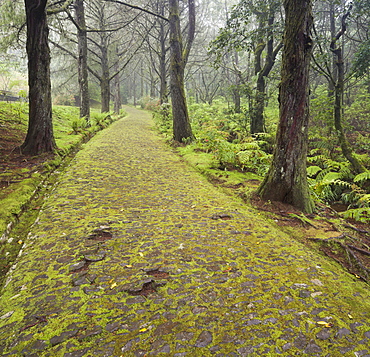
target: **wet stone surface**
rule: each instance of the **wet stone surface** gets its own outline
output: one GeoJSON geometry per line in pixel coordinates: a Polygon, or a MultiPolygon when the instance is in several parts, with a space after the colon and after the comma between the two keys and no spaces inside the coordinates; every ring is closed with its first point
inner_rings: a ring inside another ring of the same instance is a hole
{"type": "Polygon", "coordinates": [[[297,356],[366,356],[370,354],[370,293],[368,287],[302,246],[257,212],[219,191],[170,151],[151,129],[152,122],[147,114],[128,108],[130,115],[94,137],[75,158],[48,199],[15,267],[10,272],[0,299],[0,356],[70,357],[89,356],[297,356]]]}

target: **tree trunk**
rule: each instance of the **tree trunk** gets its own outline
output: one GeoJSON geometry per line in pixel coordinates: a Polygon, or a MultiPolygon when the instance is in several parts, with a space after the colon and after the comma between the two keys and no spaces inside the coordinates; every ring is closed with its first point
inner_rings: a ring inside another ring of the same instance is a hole
{"type": "Polygon", "coordinates": [[[251,121],[251,134],[261,133],[265,131],[264,126],[264,118],[265,96],[265,92],[266,88],[264,76],[262,72],[259,72],[257,79],[255,96],[253,102],[253,106],[250,113],[251,121]]]}
{"type": "MultiPolygon", "coordinates": [[[[335,54],[332,54],[332,60],[330,65],[331,69],[332,77],[328,82],[328,97],[331,98],[334,96],[335,86],[335,84],[337,80],[337,69],[336,65],[335,54]]],[[[329,3],[330,30],[330,34],[332,39],[334,39],[336,34],[335,31],[335,19],[334,2],[329,3]]]]}
{"type": "MultiPolygon", "coordinates": [[[[234,109],[235,113],[241,113],[241,95],[240,91],[241,79],[241,73],[240,75],[239,72],[236,74],[236,78],[235,85],[232,90],[234,106],[234,109]]],[[[236,67],[237,69],[239,65],[239,58],[238,53],[236,50],[234,53],[234,59],[236,67]]]]}
{"type": "Polygon", "coordinates": [[[119,114],[122,106],[121,93],[121,85],[120,76],[119,63],[118,59],[119,55],[118,47],[116,47],[116,55],[117,57],[114,66],[114,71],[116,75],[114,76],[113,81],[113,91],[114,109],[114,113],[119,114]]]}
{"type": "Polygon", "coordinates": [[[173,125],[173,132],[174,140],[180,142],[189,141],[193,140],[193,136],[189,118],[186,100],[184,82],[184,75],[185,65],[188,54],[183,48],[180,25],[179,10],[179,5],[178,0],[169,0],[169,14],[170,36],[171,58],[170,72],[171,78],[171,95],[172,103],[173,125]]]}
{"type": "Polygon", "coordinates": [[[279,96],[280,106],[280,117],[277,135],[277,142],[274,153],[272,164],[268,173],[258,190],[261,197],[265,200],[278,201],[292,205],[306,212],[313,212],[314,206],[308,190],[306,165],[308,134],[308,120],[309,116],[308,95],[309,66],[312,47],[311,39],[309,35],[312,24],[312,0],[284,0],[284,7],[286,16],[280,90],[279,96]]]}
{"type": "Polygon", "coordinates": [[[100,80],[101,94],[101,111],[102,113],[109,112],[110,110],[110,80],[109,71],[108,54],[108,50],[105,38],[105,36],[102,36],[101,45],[101,61],[102,75],[100,80]]]}
{"type": "Polygon", "coordinates": [[[120,82],[120,77],[118,73],[114,78],[114,112],[117,114],[119,114],[122,106],[121,93],[120,94],[121,89],[120,82]]]}
{"type": "MultiPolygon", "coordinates": [[[[275,19],[275,13],[276,9],[272,6],[270,7],[267,21],[268,25],[267,44],[264,43],[263,32],[262,30],[260,36],[258,45],[255,51],[255,75],[257,75],[257,79],[255,95],[251,103],[250,111],[251,125],[251,133],[254,134],[261,133],[265,131],[264,111],[266,99],[266,79],[269,75],[275,63],[276,57],[282,47],[281,41],[274,50],[274,36],[273,27],[275,19]],[[262,68],[262,53],[265,47],[267,48],[266,58],[262,68]]],[[[261,20],[259,27],[263,30],[266,24],[261,20]]]]}
{"type": "Polygon", "coordinates": [[[361,163],[357,159],[353,154],[351,146],[347,140],[342,125],[342,110],[344,87],[344,70],[343,51],[341,47],[336,47],[337,42],[346,31],[346,18],[350,15],[351,6],[347,13],[343,16],[341,29],[336,35],[333,39],[330,45],[330,49],[336,57],[337,77],[334,89],[334,127],[338,134],[338,138],[341,149],[344,156],[351,164],[353,169],[356,173],[360,173],[365,171],[365,169],[361,163]]]}
{"type": "Polygon", "coordinates": [[[45,9],[47,0],[25,0],[27,28],[27,45],[29,88],[29,119],[27,135],[21,149],[24,154],[37,155],[46,152],[52,152],[56,147],[53,134],[52,117],[51,85],[50,80],[50,51],[48,43],[48,27],[45,9]]]}
{"type": "Polygon", "coordinates": [[[85,17],[84,4],[84,0],[75,0],[75,12],[76,22],[79,28],[77,29],[78,39],[78,77],[80,97],[80,117],[83,118],[84,117],[89,124],[90,120],[90,99],[88,85],[88,76],[87,53],[87,37],[85,17]]]}
{"type": "Polygon", "coordinates": [[[160,75],[160,104],[167,103],[168,101],[167,79],[166,60],[166,43],[165,26],[163,22],[161,22],[160,25],[160,69],[159,67],[160,75]]]}

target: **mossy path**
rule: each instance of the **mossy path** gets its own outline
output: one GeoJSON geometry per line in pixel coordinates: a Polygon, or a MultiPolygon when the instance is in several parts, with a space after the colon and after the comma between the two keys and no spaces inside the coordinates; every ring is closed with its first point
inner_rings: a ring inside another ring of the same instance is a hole
{"type": "Polygon", "coordinates": [[[308,251],[256,211],[219,191],[172,153],[151,128],[152,123],[148,114],[128,108],[129,116],[115,123],[92,139],[77,155],[46,202],[8,278],[0,299],[0,353],[4,356],[182,356],[282,356],[305,355],[328,356],[370,356],[370,288],[319,256],[308,251]]]}

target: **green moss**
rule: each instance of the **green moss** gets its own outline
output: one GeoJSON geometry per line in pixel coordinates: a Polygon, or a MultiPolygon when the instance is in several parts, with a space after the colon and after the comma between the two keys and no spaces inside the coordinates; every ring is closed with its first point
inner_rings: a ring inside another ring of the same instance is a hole
{"type": "MultiPolygon", "coordinates": [[[[266,342],[271,339],[281,348],[288,340],[292,341],[300,331],[304,331],[308,339],[313,339],[320,330],[310,312],[315,308],[329,308],[318,315],[320,319],[329,316],[334,323],[332,333],[342,326],[348,328],[352,321],[362,321],[368,328],[370,306],[368,287],[352,278],[336,266],[310,251],[275,224],[240,200],[226,195],[161,147],[162,143],[152,134],[139,142],[151,146],[137,147],[122,145],[129,136],[141,138],[141,133],[128,124],[119,130],[118,123],[85,145],[85,149],[78,154],[43,209],[39,223],[31,230],[35,238],[27,242],[28,246],[1,299],[2,309],[6,312],[15,305],[8,299],[19,292],[19,287],[25,284],[28,288],[15,300],[21,309],[5,323],[15,322],[5,335],[10,337],[26,325],[33,314],[48,314],[48,324],[32,326],[24,332],[34,334],[33,339],[49,340],[65,331],[73,323],[79,323],[79,335],[58,345],[39,352],[40,357],[48,355],[62,356],[74,349],[91,348],[91,355],[111,342],[115,349],[114,355],[121,355],[123,346],[134,338],[140,338],[126,355],[131,356],[136,348],[151,353],[154,341],[170,344],[172,354],[179,342],[186,346],[178,352],[185,351],[192,356],[212,356],[209,347],[219,345],[219,354],[234,352],[236,344],[222,341],[225,335],[235,336],[257,346],[254,355],[271,355],[274,351],[265,352],[266,342]],[[69,266],[79,261],[83,251],[96,248],[107,252],[106,259],[89,265],[89,274],[98,274],[95,284],[73,287],[69,266]],[[144,272],[155,267],[168,268],[169,278],[156,281],[167,283],[149,296],[139,301],[127,293],[130,286],[140,287],[144,279],[152,279],[144,272]],[[87,238],[94,228],[110,223],[114,238],[103,242],[93,242],[87,238]],[[202,329],[213,333],[213,340],[206,349],[194,347],[202,329]],[[97,325],[103,327],[100,336],[79,339],[85,332],[97,325]],[[321,292],[319,296],[301,298],[298,284],[306,284],[308,293],[321,292]],[[193,332],[193,336],[184,343],[176,339],[176,334],[182,331],[193,332]],[[221,212],[231,213],[232,219],[223,221],[210,219],[213,215],[221,212]],[[121,324],[117,331],[110,333],[104,328],[116,320],[121,324]],[[253,319],[263,320],[276,316],[277,322],[247,324],[253,319]],[[249,291],[241,292],[243,282],[254,282],[249,291]],[[283,338],[289,328],[294,336],[287,340],[283,338]],[[321,279],[323,286],[313,284],[311,279],[321,279]],[[56,295],[56,299],[47,303],[45,296],[56,295]],[[82,290],[86,287],[98,289],[88,294],[82,290]],[[114,158],[109,153],[110,145],[115,147],[114,158]],[[32,300],[30,291],[41,294],[32,300]],[[46,278],[35,279],[42,273],[46,273],[46,278]],[[182,199],[172,199],[175,192],[182,199]],[[299,328],[291,322],[297,318],[299,328]],[[145,164],[136,162],[145,159],[145,164]],[[355,318],[349,319],[348,312],[355,318]]],[[[323,353],[333,352],[332,342],[322,341],[323,353]]],[[[21,340],[16,349],[21,351],[31,343],[21,340]]],[[[292,354],[303,352],[294,347],[288,351],[292,354]]],[[[364,337],[359,334],[352,337],[358,342],[364,337]]]]}

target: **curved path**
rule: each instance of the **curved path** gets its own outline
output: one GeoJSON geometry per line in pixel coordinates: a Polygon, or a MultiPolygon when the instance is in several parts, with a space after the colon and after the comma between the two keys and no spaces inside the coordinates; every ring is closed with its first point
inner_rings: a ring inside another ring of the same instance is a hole
{"type": "Polygon", "coordinates": [[[127,107],[129,115],[94,137],[77,155],[46,202],[8,279],[0,300],[0,354],[4,356],[176,356],[370,356],[370,289],[335,265],[308,251],[257,212],[221,192],[188,166],[166,146],[151,128],[152,123],[148,114],[127,107]]]}

